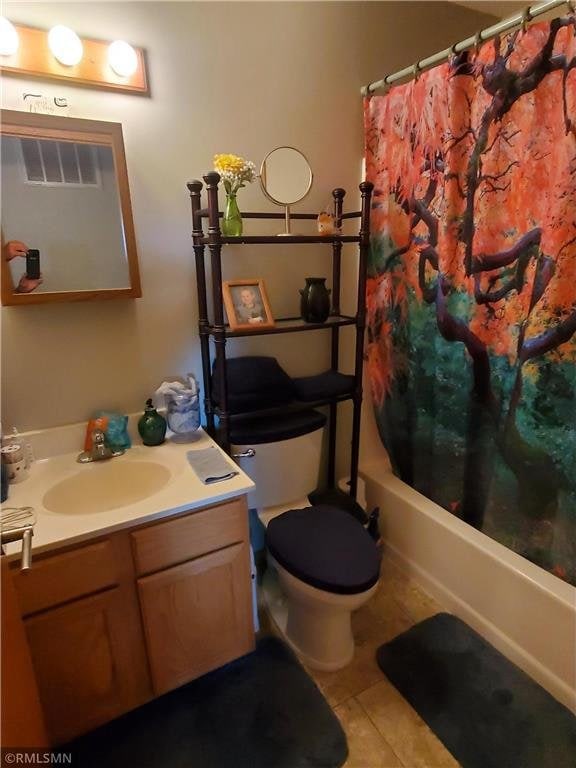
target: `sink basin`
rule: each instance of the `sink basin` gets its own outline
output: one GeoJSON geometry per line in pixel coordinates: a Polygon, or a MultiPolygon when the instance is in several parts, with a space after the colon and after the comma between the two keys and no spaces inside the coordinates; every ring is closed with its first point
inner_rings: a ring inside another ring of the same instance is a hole
{"type": "Polygon", "coordinates": [[[162,464],[148,461],[126,461],[112,459],[87,465],[80,471],[53,486],[43,497],[43,506],[49,511],[61,514],[92,514],[130,505],[142,500],[161,490],[170,481],[171,475],[170,470],[162,464]]]}

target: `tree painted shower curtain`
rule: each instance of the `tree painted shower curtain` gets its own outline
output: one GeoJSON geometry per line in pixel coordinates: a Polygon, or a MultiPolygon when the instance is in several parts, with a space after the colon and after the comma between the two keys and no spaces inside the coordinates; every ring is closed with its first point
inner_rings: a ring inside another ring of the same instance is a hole
{"type": "Polygon", "coordinates": [[[534,25],[460,55],[403,86],[365,101],[366,173],[375,186],[372,220],[373,236],[367,288],[368,368],[379,429],[397,476],[463,520],[565,580],[576,584],[576,159],[576,16],[570,15],[534,25]]]}

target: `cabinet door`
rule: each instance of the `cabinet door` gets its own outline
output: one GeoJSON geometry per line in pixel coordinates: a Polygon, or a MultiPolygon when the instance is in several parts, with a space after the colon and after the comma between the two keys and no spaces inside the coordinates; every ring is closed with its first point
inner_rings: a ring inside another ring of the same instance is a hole
{"type": "Polygon", "coordinates": [[[138,584],[153,685],[156,694],[161,694],[251,651],[254,647],[249,556],[247,543],[240,543],[152,575],[139,579],[138,584]]]}
{"type": "Polygon", "coordinates": [[[147,675],[141,638],[131,625],[126,599],[121,589],[116,588],[42,613],[27,619],[25,623],[47,725],[53,741],[59,743],[91,729],[142,703],[148,698],[147,675]]]}
{"type": "Polygon", "coordinates": [[[29,648],[13,582],[11,570],[8,566],[4,557],[2,557],[1,574],[1,614],[2,636],[1,641],[1,691],[0,712],[1,716],[0,739],[1,746],[6,748],[27,746],[41,748],[49,745],[29,648]]]}

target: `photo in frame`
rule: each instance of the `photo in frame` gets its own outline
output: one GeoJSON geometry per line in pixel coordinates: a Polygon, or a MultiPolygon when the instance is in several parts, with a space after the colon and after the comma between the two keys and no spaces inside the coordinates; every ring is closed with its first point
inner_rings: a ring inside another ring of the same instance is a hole
{"type": "Polygon", "coordinates": [[[244,280],[224,281],[222,286],[224,303],[231,330],[256,330],[274,327],[275,324],[270,307],[263,279],[250,279],[244,280]]]}

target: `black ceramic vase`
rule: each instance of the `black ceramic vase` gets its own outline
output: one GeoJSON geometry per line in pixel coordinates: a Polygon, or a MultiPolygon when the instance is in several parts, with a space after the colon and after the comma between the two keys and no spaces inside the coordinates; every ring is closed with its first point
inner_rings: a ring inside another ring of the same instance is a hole
{"type": "Polygon", "coordinates": [[[326,321],[330,312],[330,292],[325,286],[326,278],[306,277],[306,287],[300,290],[301,298],[301,316],[304,321],[311,323],[322,323],[326,321]]]}

